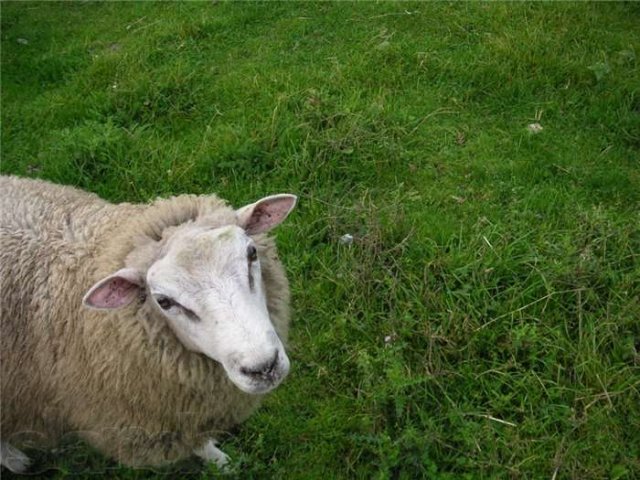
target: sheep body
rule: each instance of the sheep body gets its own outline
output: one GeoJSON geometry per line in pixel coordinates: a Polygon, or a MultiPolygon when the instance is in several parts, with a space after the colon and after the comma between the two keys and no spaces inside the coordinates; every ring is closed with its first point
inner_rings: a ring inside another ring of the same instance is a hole
{"type": "MultiPolygon", "coordinates": [[[[215,227],[237,224],[236,212],[214,195],[203,196],[183,195],[147,204],[112,204],[84,191],[36,180],[0,176],[0,256],[1,328],[0,345],[2,406],[0,424],[0,439],[12,445],[35,442],[53,444],[70,431],[79,435],[103,453],[131,466],[160,465],[189,456],[218,433],[225,432],[247,418],[263,397],[242,392],[228,378],[219,362],[185,349],[163,318],[142,298],[121,309],[107,313],[82,307],[83,294],[95,281],[130,263],[145,269],[153,260],[153,249],[145,248],[170,235],[173,228],[189,222],[215,227]]],[[[254,238],[261,254],[262,274],[269,316],[281,340],[286,341],[289,319],[289,287],[272,239],[262,234],[254,238]]]]}

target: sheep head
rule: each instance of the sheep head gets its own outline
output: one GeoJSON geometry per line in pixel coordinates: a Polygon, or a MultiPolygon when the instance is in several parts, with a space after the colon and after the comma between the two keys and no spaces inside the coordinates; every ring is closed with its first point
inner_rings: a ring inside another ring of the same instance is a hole
{"type": "Polygon", "coordinates": [[[89,289],[83,301],[87,307],[102,309],[116,309],[126,306],[146,292],[146,301],[164,316],[178,338],[187,349],[206,355],[222,365],[231,381],[244,392],[255,394],[265,393],[276,387],[289,372],[289,360],[269,316],[266,295],[262,279],[259,247],[251,237],[267,231],[281,223],[295,206],[296,196],[283,194],[267,197],[236,211],[236,224],[212,227],[191,223],[177,227],[163,246],[161,255],[144,271],[130,267],[124,268],[102,279],[89,289]]]}

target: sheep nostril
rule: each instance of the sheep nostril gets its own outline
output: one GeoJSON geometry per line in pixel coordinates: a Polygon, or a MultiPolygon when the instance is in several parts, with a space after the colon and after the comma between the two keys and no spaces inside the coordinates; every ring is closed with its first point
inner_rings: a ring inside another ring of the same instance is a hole
{"type": "Polygon", "coordinates": [[[255,368],[249,368],[241,367],[240,369],[241,373],[247,376],[254,377],[265,377],[272,374],[276,367],[278,363],[278,352],[276,351],[273,359],[255,368]]]}
{"type": "Polygon", "coordinates": [[[269,366],[268,373],[272,373],[276,367],[278,363],[278,351],[276,350],[272,361],[269,366]]]}

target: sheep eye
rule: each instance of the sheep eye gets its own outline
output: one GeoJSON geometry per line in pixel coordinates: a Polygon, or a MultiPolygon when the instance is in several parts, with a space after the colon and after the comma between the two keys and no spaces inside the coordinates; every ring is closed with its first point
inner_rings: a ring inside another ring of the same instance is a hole
{"type": "Polygon", "coordinates": [[[252,245],[247,248],[247,257],[249,262],[253,262],[257,260],[257,251],[255,247],[255,246],[252,245]]]}
{"type": "Polygon", "coordinates": [[[156,301],[161,308],[166,311],[174,307],[178,308],[187,316],[189,320],[194,321],[199,321],[199,317],[192,311],[170,298],[165,296],[157,296],[156,301]]]}
{"type": "Polygon", "coordinates": [[[158,304],[163,310],[167,310],[176,305],[178,304],[168,297],[162,296],[156,298],[156,300],[158,304]]]}

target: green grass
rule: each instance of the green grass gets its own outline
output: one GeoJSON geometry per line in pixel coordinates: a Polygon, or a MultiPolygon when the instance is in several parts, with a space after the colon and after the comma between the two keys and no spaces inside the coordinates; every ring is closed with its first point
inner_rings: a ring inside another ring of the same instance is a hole
{"type": "MultiPolygon", "coordinates": [[[[113,201],[145,201],[170,194],[216,192],[238,206],[275,191],[300,194],[299,209],[278,232],[278,243],[291,280],[295,313],[290,349],[293,369],[289,378],[222,448],[235,459],[240,478],[513,478],[640,479],[640,8],[638,4],[386,3],[2,3],[2,172],[44,178],[85,188],[113,201]],[[538,121],[545,130],[533,135],[526,126],[538,121]],[[349,247],[338,240],[347,232],[356,239],[349,247]]],[[[41,453],[38,467],[50,478],[91,478],[105,470],[120,478],[166,478],[166,474],[121,468],[73,441],[63,453],[41,453]]],[[[176,468],[191,479],[212,476],[216,469],[189,462],[176,468]]]]}

